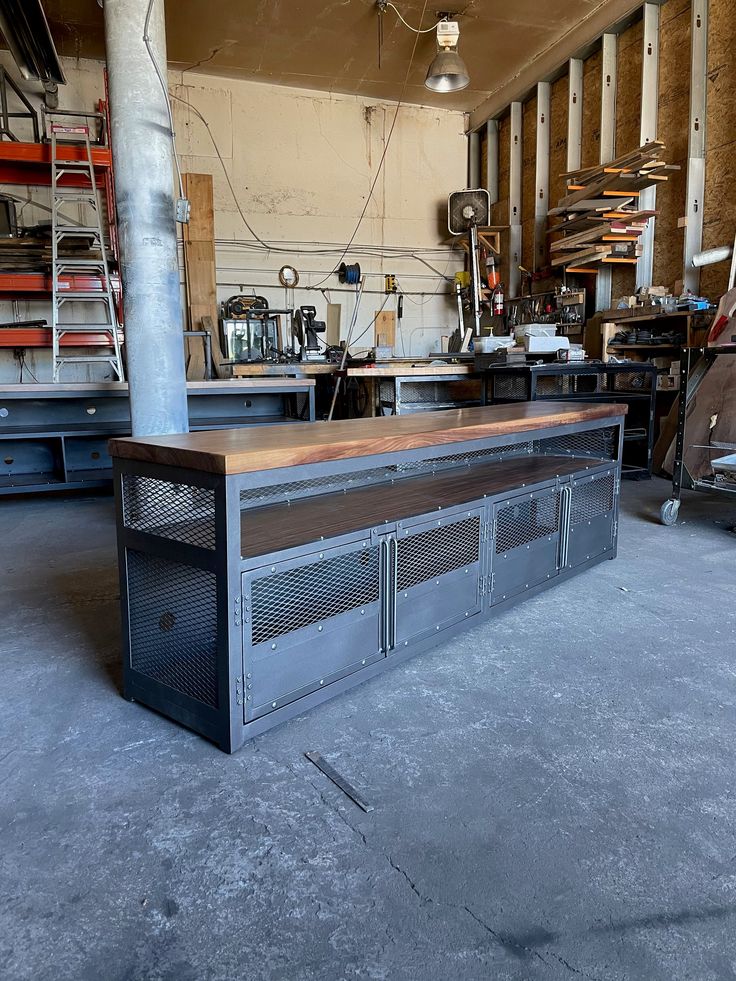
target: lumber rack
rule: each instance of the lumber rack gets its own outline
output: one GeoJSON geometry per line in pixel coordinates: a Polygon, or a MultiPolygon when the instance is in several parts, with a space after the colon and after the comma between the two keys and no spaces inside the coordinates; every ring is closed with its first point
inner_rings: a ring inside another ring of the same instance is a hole
{"type": "Polygon", "coordinates": [[[710,368],[718,357],[736,355],[736,344],[710,347],[683,348],[681,355],[679,407],[672,484],[672,495],[661,505],[660,518],[663,525],[670,526],[676,523],[681,503],[681,493],[683,489],[698,491],[705,491],[736,496],[736,445],[715,445],[709,448],[713,453],[734,455],[734,466],[732,479],[721,479],[716,471],[699,478],[693,477],[684,461],[687,450],[687,421],[689,409],[710,368]]]}

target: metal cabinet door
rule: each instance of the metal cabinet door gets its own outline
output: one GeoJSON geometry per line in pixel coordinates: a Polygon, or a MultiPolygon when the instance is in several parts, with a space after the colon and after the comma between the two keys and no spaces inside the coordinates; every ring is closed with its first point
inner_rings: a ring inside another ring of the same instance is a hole
{"type": "Polygon", "coordinates": [[[344,676],[385,655],[380,646],[382,578],[381,544],[366,540],[310,553],[246,573],[242,575],[245,662],[246,722],[344,676]]]}
{"type": "Polygon", "coordinates": [[[516,495],[494,506],[493,513],[493,536],[491,542],[491,604],[501,602],[558,574],[558,562],[560,539],[560,491],[556,485],[536,492],[516,495]]]}
{"type": "Polygon", "coordinates": [[[613,549],[615,528],[617,477],[614,469],[600,474],[573,479],[570,484],[569,529],[564,565],[569,569],[613,549]]]}
{"type": "Polygon", "coordinates": [[[407,523],[397,529],[395,541],[389,543],[389,553],[392,557],[394,588],[394,606],[389,648],[402,648],[417,640],[433,635],[442,629],[479,613],[481,609],[481,593],[483,508],[477,508],[434,519],[407,523]]]}

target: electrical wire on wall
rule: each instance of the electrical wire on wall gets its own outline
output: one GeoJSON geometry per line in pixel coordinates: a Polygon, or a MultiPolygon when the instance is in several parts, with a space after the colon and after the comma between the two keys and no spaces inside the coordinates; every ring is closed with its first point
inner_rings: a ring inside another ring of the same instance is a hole
{"type": "Polygon", "coordinates": [[[144,26],[143,41],[161,86],[169,120],[174,161],[178,180],[180,198],[185,200],[185,196],[182,173],[176,147],[176,141],[173,114],[171,106],[167,82],[153,52],[149,32],[150,21],[156,0],[149,0],[144,26]]]}

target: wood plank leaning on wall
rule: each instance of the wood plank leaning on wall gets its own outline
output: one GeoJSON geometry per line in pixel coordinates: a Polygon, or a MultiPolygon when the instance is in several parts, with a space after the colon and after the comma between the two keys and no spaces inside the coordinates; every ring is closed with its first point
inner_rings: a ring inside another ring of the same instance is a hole
{"type": "MultiPolygon", "coordinates": [[[[214,374],[218,377],[227,377],[227,371],[221,367],[223,356],[217,330],[218,316],[214,232],[213,180],[210,174],[184,174],[185,192],[191,204],[191,221],[183,226],[183,242],[187,299],[188,329],[196,331],[207,330],[211,337],[214,374]]],[[[193,338],[187,342],[187,377],[193,380],[200,380],[205,377],[205,367],[203,338],[193,338]]]]}

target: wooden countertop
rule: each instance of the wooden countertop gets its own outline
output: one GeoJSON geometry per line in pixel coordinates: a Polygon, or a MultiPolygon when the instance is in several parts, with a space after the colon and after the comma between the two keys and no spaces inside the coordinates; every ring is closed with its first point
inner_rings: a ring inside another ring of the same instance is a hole
{"type": "Polygon", "coordinates": [[[620,416],[626,412],[626,405],[605,403],[566,403],[537,401],[526,403],[439,411],[407,415],[318,423],[308,426],[299,423],[271,426],[267,430],[233,429],[143,438],[120,438],[109,441],[111,456],[223,474],[247,473],[283,467],[458,443],[469,440],[538,430],[620,416]]]}
{"type": "Polygon", "coordinates": [[[421,377],[470,376],[475,373],[474,364],[450,364],[434,365],[429,362],[423,365],[414,363],[404,364],[392,363],[379,363],[369,366],[362,366],[348,367],[345,372],[348,377],[378,378],[393,377],[421,377]]]}
{"type": "Polygon", "coordinates": [[[233,378],[244,379],[266,377],[270,378],[287,376],[301,378],[309,376],[326,375],[333,374],[338,367],[335,363],[319,362],[299,362],[295,363],[251,363],[233,364],[233,378]]]}
{"type": "MultiPolygon", "coordinates": [[[[128,395],[128,382],[102,382],[100,383],[17,383],[0,385],[0,396],[60,396],[128,395]]],[[[221,394],[236,394],[271,389],[275,387],[302,390],[315,387],[314,379],[292,378],[270,378],[235,380],[187,381],[187,390],[189,394],[205,394],[209,392],[221,394]]]]}

